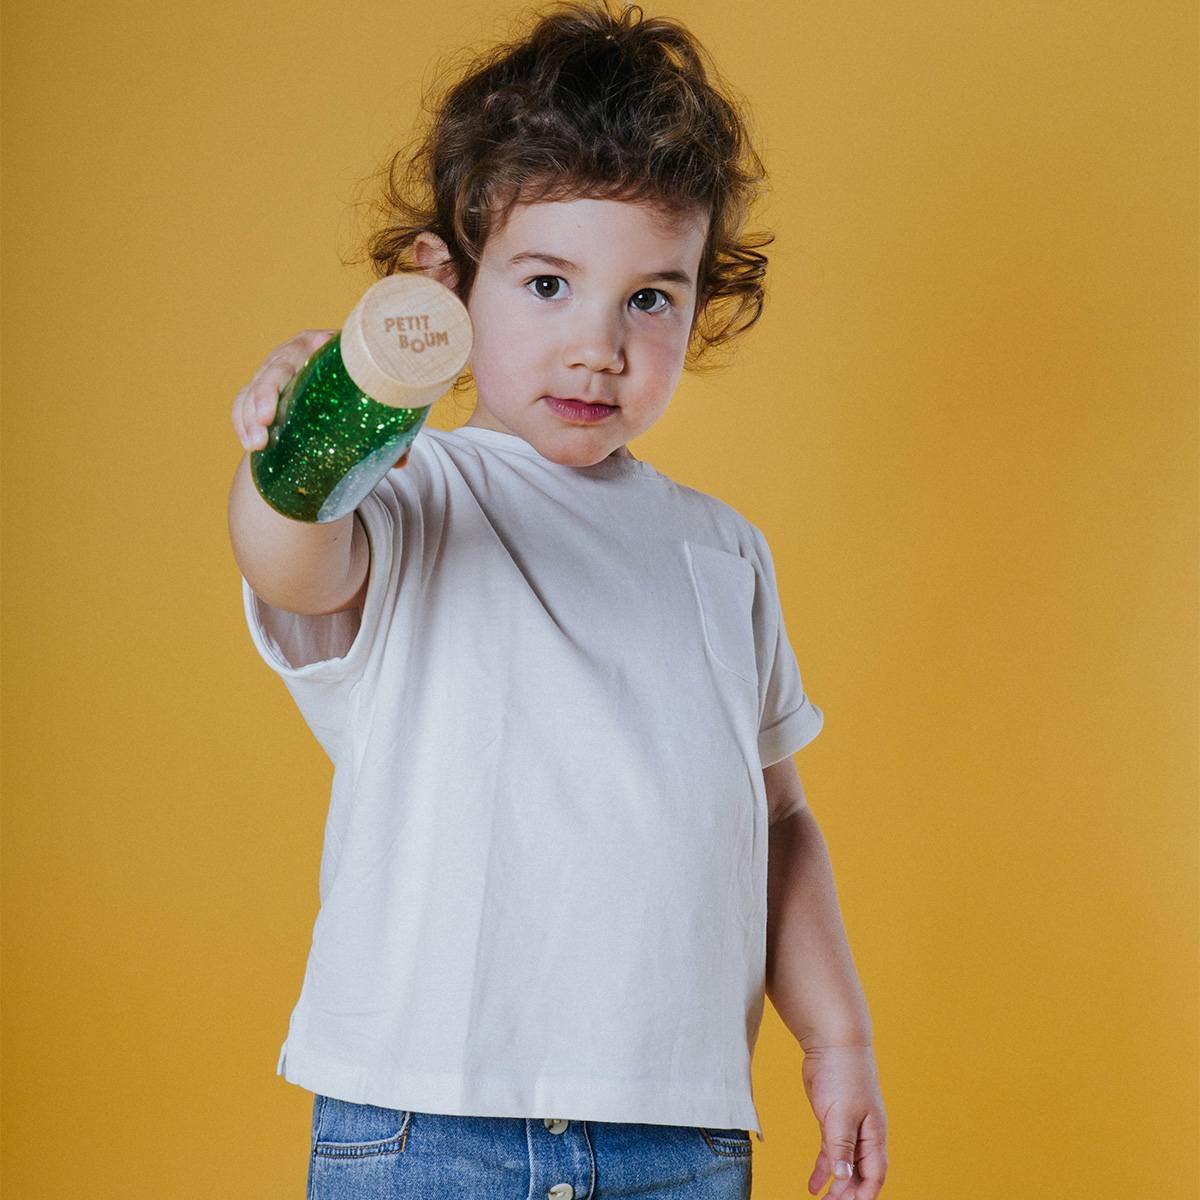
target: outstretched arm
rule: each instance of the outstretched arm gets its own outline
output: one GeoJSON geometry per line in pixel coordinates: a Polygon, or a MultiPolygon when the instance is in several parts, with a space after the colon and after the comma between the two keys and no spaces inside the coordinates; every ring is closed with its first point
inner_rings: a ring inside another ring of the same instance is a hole
{"type": "MultiPolygon", "coordinates": [[[[277,512],[260,497],[251,477],[248,453],[242,460],[235,475],[229,501],[229,524],[232,547],[240,570],[256,594],[273,607],[313,615],[340,611],[361,605],[366,590],[370,560],[369,542],[361,520],[353,513],[337,521],[319,524],[293,520],[277,512]]],[[[232,416],[235,431],[247,452],[266,446],[267,430],[274,416],[281,389],[319,345],[323,344],[335,331],[306,331],[273,351],[234,401],[232,416]]]]}
{"type": "Polygon", "coordinates": [[[826,843],[808,807],[791,757],[763,771],[772,811],[792,812],[770,826],[769,838],[766,991],[779,1015],[804,1049],[803,1082],[821,1128],[822,1144],[808,1188],[815,1195],[832,1176],[828,1197],[838,1200],[876,1200],[886,1173],[886,1117],[873,1054],[871,1020],[844,930],[826,843]]]}

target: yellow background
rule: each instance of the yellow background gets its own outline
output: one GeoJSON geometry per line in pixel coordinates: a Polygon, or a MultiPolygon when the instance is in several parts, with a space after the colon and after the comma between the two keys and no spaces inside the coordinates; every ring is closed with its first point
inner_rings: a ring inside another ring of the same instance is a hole
{"type": "MultiPolygon", "coordinates": [[[[776,191],[764,216],[777,232],[768,314],[725,374],[685,382],[665,419],[635,449],[670,475],[729,500],[768,534],[805,683],[828,723],[798,764],[831,848],[850,937],[871,1002],[892,1129],[890,1200],[1003,1200],[1032,1195],[1196,1200],[1196,18],[1191,3],[1099,0],[806,0],[796,5],[681,0],[666,11],[686,19],[755,108],[776,191]]],[[[299,1197],[305,1184],[310,1096],[273,1075],[311,933],[329,767],[277,681],[251,651],[224,528],[225,491],[240,452],[227,421],[231,399],[270,347],[304,327],[338,326],[370,277],[339,262],[356,247],[356,185],[409,127],[433,59],[502,30],[511,6],[464,0],[424,4],[8,0],[3,23],[4,692],[4,1180],[6,1198],[299,1197]]],[[[757,1198],[802,1196],[817,1144],[799,1081],[800,1053],[770,1009],[754,1069],[767,1142],[754,1148],[757,1198]]]]}

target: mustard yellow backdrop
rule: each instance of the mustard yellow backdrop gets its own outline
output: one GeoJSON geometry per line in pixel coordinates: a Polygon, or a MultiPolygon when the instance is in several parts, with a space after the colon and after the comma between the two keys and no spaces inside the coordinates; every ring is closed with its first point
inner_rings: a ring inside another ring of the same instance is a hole
{"type": "MultiPolygon", "coordinates": [[[[724,497],[765,530],[774,549],[791,637],[827,728],[798,764],[830,844],[851,939],[871,1001],[892,1132],[891,1200],[1004,1200],[1033,1195],[1194,1200],[1197,1194],[1196,15],[1192,3],[1107,0],[806,0],[653,4],[688,21],[754,106],[776,191],[763,217],[777,231],[768,314],[725,374],[686,381],[665,420],[634,449],[673,477],[724,497]]],[[[231,398],[270,348],[301,328],[339,325],[370,276],[340,262],[356,248],[358,183],[409,128],[434,59],[502,31],[513,5],[461,0],[427,4],[6,0],[3,11],[4,729],[3,1185],[8,1200],[301,1196],[311,1097],[273,1075],[311,934],[329,767],[278,682],[252,654],[224,529],[225,490],[240,452],[227,420],[231,398]]],[[[817,1144],[799,1080],[800,1052],[769,1009],[754,1070],[767,1141],[754,1149],[756,1200],[802,1196],[817,1144]]]]}

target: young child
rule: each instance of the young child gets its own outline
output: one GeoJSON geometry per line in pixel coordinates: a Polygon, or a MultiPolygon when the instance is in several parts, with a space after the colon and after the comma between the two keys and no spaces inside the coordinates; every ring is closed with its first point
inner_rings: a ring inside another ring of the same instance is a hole
{"type": "MultiPolygon", "coordinates": [[[[805,1051],[803,1081],[823,1134],[809,1188],[842,1200],[875,1200],[885,1176],[885,1126],[868,1013],[841,924],[827,853],[790,757],[821,730],[783,627],[770,554],[761,533],[722,502],[672,482],[626,448],[664,413],[686,362],[752,326],[762,306],[763,245],[743,227],[762,172],[736,105],[720,91],[703,51],[679,23],[579,2],[544,12],[526,36],[479,59],[443,97],[420,153],[393,166],[388,219],[370,247],[380,274],[420,269],[458,291],[474,322],[474,415],[455,433],[427,430],[353,515],[324,526],[289,521],[258,497],[244,458],[233,483],[229,520],[252,636],[335,764],[312,949],[278,1071],[315,1094],[309,1197],[713,1200],[750,1195],[750,1130],[759,1131],[749,1071],[766,993],[805,1051]]],[[[328,335],[309,331],[275,349],[234,403],[234,428],[247,451],[263,447],[281,387],[328,335]]]]}

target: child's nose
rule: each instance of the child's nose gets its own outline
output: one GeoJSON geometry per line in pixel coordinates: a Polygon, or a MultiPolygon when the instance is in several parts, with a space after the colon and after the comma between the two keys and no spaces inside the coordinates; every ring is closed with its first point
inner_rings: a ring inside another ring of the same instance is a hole
{"type": "Polygon", "coordinates": [[[597,313],[581,313],[572,324],[564,350],[564,361],[567,366],[582,366],[592,372],[620,372],[624,366],[623,341],[619,323],[608,316],[597,313]]]}

